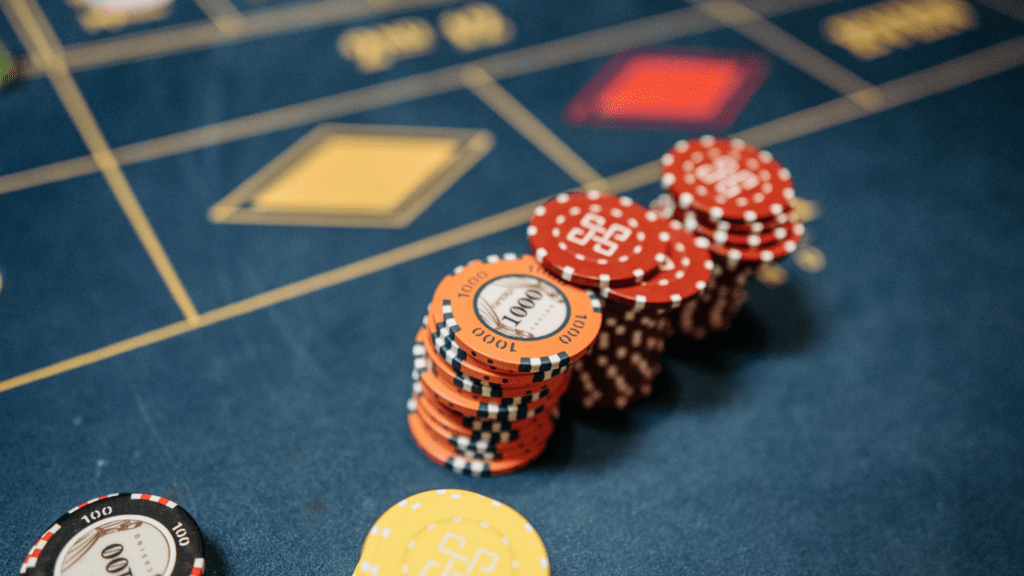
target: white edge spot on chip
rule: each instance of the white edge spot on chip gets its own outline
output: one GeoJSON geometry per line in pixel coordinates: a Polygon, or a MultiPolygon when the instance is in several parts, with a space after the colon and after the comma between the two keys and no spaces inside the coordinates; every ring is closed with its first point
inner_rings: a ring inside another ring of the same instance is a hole
{"type": "Polygon", "coordinates": [[[676,179],[675,175],[671,173],[666,173],[662,175],[660,182],[662,188],[667,189],[675,183],[676,179]]]}
{"type": "Polygon", "coordinates": [[[539,216],[543,216],[547,213],[545,206],[543,205],[538,205],[534,210],[534,215],[539,216]]]}
{"type": "Polygon", "coordinates": [[[689,147],[689,142],[686,140],[680,140],[675,143],[673,147],[676,151],[681,153],[686,151],[689,147]]]}
{"type": "Polygon", "coordinates": [[[547,253],[546,249],[541,247],[536,249],[535,253],[535,257],[538,262],[543,263],[547,253]]]}
{"type": "Polygon", "coordinates": [[[669,153],[666,153],[661,156],[660,161],[662,166],[666,167],[672,164],[674,159],[673,155],[669,153]]]}
{"type": "Polygon", "coordinates": [[[569,198],[568,194],[563,192],[563,193],[558,194],[555,199],[558,203],[564,203],[568,202],[569,198]]]}
{"type": "Polygon", "coordinates": [[[707,134],[700,137],[699,140],[700,144],[705,147],[709,147],[713,146],[716,141],[715,137],[709,134],[707,134]]]}

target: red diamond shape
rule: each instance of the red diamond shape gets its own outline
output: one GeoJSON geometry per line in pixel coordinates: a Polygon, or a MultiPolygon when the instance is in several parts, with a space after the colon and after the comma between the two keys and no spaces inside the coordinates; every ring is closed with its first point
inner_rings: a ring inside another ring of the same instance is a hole
{"type": "Polygon", "coordinates": [[[768,74],[769,66],[768,59],[758,53],[726,53],[656,49],[623,53],[613,56],[567,105],[564,116],[570,124],[620,127],[652,127],[683,128],[718,131],[729,127],[768,74]]]}

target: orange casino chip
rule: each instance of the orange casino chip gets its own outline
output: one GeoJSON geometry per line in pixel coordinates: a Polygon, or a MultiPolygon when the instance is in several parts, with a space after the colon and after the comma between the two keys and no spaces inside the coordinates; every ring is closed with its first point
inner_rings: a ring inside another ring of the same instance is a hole
{"type": "Polygon", "coordinates": [[[552,276],[531,256],[525,255],[516,261],[473,262],[459,272],[446,284],[448,297],[442,302],[445,327],[451,331],[454,342],[472,358],[495,369],[525,373],[544,372],[569,365],[583,355],[593,343],[600,329],[602,316],[600,298],[594,293],[562,282],[552,276]]]}

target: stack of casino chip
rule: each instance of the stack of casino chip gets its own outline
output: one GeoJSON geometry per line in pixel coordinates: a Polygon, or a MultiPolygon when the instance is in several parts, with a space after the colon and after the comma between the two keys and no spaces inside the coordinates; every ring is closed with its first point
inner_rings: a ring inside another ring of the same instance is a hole
{"type": "Polygon", "coordinates": [[[88,501],[70,510],[49,527],[32,548],[21,566],[20,574],[26,576],[65,576],[79,574],[157,574],[167,576],[202,576],[205,569],[203,538],[194,519],[173,501],[155,495],[126,493],[102,496],[88,501]]]}
{"type": "Polygon", "coordinates": [[[709,252],[678,221],[662,218],[634,203],[629,198],[588,191],[562,194],[536,209],[527,229],[531,248],[546,268],[566,281],[580,286],[597,289],[602,297],[605,314],[596,344],[573,369],[573,377],[567,396],[586,409],[622,409],[651,393],[654,379],[661,371],[660,355],[674,327],[673,315],[696,299],[703,291],[712,274],[713,264],[709,252]]]}
{"type": "Polygon", "coordinates": [[[679,333],[699,339],[712,332],[727,328],[747,297],[744,285],[763,265],[777,261],[796,250],[804,234],[804,227],[792,205],[795,194],[790,173],[768,152],[749,145],[741,140],[703,136],[699,138],[677,142],[662,158],[662,186],[675,202],[675,218],[682,221],[687,230],[700,237],[702,245],[710,251],[715,262],[714,274],[704,295],[693,304],[682,309],[676,320],[679,333]]]}
{"type": "Polygon", "coordinates": [[[529,254],[520,258],[512,254],[469,263],[442,279],[435,292],[414,344],[413,394],[409,401],[408,425],[417,445],[430,459],[458,473],[475,476],[509,474],[526,466],[543,452],[554,429],[558,403],[570,383],[570,367],[591,348],[601,327],[601,299],[594,293],[563,283],[549,274],[529,254]]]}

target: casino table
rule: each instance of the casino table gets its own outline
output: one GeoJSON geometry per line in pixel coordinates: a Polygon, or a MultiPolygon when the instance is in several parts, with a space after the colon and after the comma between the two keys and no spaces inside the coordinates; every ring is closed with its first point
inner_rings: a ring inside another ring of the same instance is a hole
{"type": "Polygon", "coordinates": [[[1024,243],[1019,227],[1024,218],[1024,11],[1015,0],[764,0],[539,2],[430,0],[183,0],[133,13],[105,13],[82,1],[1,0],[0,41],[21,62],[20,78],[0,90],[0,573],[15,574],[37,539],[67,510],[99,495],[127,492],[163,495],[190,512],[203,532],[207,574],[352,574],[374,521],[394,503],[421,491],[453,487],[486,495],[519,510],[543,539],[555,576],[633,574],[1024,574],[1024,243]],[[749,298],[728,328],[700,339],[670,338],[651,396],[622,410],[586,410],[567,401],[545,453],[523,471],[496,477],[462,477],[422,455],[406,426],[413,339],[436,285],[455,266],[493,254],[530,252],[525,228],[534,207],[561,192],[592,187],[649,204],[661,193],[659,158],[678,141],[706,133],[734,137],[768,150],[789,170],[809,217],[803,247],[747,284],[749,298]],[[659,95],[656,81],[607,95],[624,61],[659,53],[693,76],[659,95]]]}

